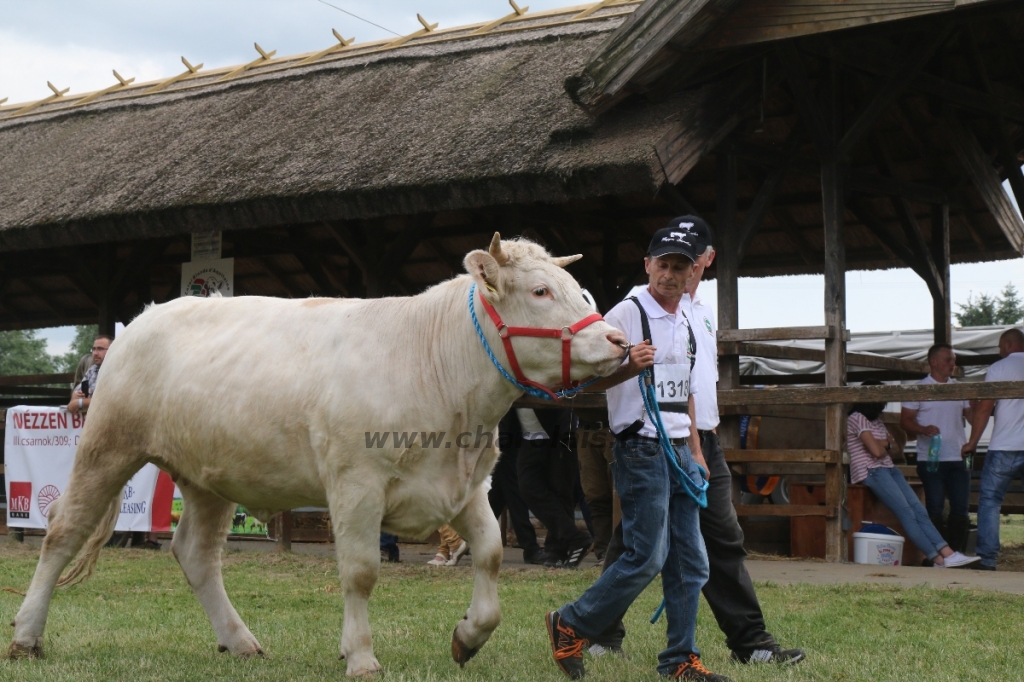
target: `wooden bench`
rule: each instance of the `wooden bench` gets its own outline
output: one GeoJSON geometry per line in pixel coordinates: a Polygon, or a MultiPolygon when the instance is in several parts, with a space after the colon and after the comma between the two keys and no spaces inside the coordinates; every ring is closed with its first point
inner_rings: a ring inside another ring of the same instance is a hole
{"type": "MultiPolygon", "coordinates": [[[[866,523],[877,523],[890,527],[905,538],[902,560],[902,565],[919,566],[925,557],[910,541],[905,531],[893,513],[879,501],[866,485],[848,485],[846,507],[850,521],[850,529],[847,535],[848,556],[852,562],[854,554],[854,534],[866,523]]],[[[825,523],[823,518],[804,516],[791,518],[791,555],[795,557],[810,557],[825,558],[825,523]]],[[[824,485],[791,485],[789,491],[791,503],[801,505],[820,505],[824,508],[825,494],[824,485]]],[[[923,484],[918,480],[908,481],[923,505],[924,497],[923,484]]]]}

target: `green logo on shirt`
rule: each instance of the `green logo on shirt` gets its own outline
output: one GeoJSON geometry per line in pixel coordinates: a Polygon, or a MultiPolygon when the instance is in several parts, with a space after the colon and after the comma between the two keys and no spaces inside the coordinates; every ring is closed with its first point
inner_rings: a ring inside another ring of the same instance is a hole
{"type": "Polygon", "coordinates": [[[713,336],[714,334],[711,323],[709,319],[705,317],[704,320],[706,328],[709,334],[713,336]]]}

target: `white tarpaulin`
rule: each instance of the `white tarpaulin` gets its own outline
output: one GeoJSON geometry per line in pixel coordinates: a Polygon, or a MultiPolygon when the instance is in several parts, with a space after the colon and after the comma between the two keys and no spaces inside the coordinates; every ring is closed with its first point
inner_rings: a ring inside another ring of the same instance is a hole
{"type": "MultiPolygon", "coordinates": [[[[51,504],[66,490],[85,419],[58,407],[30,407],[20,406],[7,409],[4,449],[7,496],[7,525],[13,527],[45,529],[47,525],[47,512],[51,504]]],[[[169,476],[151,464],[147,464],[128,483],[122,492],[121,511],[116,527],[117,531],[170,531],[170,505],[174,487],[169,476]]]]}

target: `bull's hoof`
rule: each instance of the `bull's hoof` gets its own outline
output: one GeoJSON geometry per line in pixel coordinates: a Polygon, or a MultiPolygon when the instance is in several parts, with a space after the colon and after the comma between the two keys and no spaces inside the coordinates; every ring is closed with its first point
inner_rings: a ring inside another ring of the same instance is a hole
{"type": "Polygon", "coordinates": [[[26,659],[43,659],[43,650],[41,644],[30,646],[23,645],[12,641],[7,652],[7,658],[11,660],[26,659]]]}
{"type": "Polygon", "coordinates": [[[228,647],[223,645],[218,645],[217,650],[218,653],[224,653],[228,651],[228,647]]]}
{"type": "Polygon", "coordinates": [[[238,657],[243,659],[258,658],[264,658],[265,654],[262,648],[257,648],[251,651],[245,652],[238,655],[238,657]]]}
{"type": "Polygon", "coordinates": [[[478,653],[479,648],[471,648],[459,639],[457,626],[452,636],[451,651],[454,661],[462,667],[478,653]]]}

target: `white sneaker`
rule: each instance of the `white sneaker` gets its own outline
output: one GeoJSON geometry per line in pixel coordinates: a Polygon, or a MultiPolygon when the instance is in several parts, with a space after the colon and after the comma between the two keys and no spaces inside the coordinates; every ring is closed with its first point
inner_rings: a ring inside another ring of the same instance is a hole
{"type": "Polygon", "coordinates": [[[447,559],[442,553],[437,553],[433,559],[427,562],[427,565],[436,566],[441,566],[446,564],[447,559]]]}
{"type": "Polygon", "coordinates": [[[956,551],[951,555],[944,558],[944,566],[948,568],[954,568],[968,565],[980,561],[981,557],[969,557],[957,551],[956,551]]]}
{"type": "Polygon", "coordinates": [[[448,566],[456,566],[463,555],[468,551],[469,547],[467,542],[463,540],[458,547],[451,552],[451,558],[443,565],[448,566]]]}

